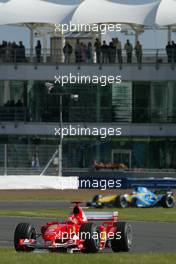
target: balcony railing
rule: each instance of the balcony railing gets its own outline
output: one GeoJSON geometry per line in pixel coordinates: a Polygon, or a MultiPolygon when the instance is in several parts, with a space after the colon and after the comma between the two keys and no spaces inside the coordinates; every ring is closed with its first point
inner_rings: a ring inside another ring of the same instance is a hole
{"type": "MultiPolygon", "coordinates": [[[[127,64],[127,55],[125,50],[121,50],[120,60],[117,51],[113,55],[109,53],[103,54],[101,51],[100,56],[100,60],[97,62],[96,52],[94,51],[92,52],[92,56],[88,58],[86,54],[80,55],[79,60],[75,55],[74,51],[70,56],[64,56],[62,49],[43,49],[37,54],[35,50],[27,49],[24,50],[8,48],[0,48],[0,64],[4,63],[13,64],[48,64],[48,65],[52,64],[56,65],[61,64],[118,64],[120,65],[127,64]]],[[[136,57],[136,53],[133,49],[131,63],[140,65],[145,64],[168,64],[175,65],[176,61],[174,61],[174,54],[170,58],[168,63],[168,57],[165,49],[143,49],[140,59],[136,57]]]]}
{"type": "Polygon", "coordinates": [[[27,119],[27,108],[25,107],[8,107],[4,106],[6,107],[0,107],[0,122],[5,121],[3,122],[8,121],[15,121],[13,122],[20,121],[26,121],[27,119]]]}
{"type": "MultiPolygon", "coordinates": [[[[104,123],[111,123],[115,122],[120,123],[176,123],[176,108],[172,108],[172,110],[168,108],[163,108],[161,109],[157,108],[135,107],[129,109],[125,108],[121,108],[103,107],[98,108],[96,107],[70,106],[72,107],[63,107],[63,121],[67,123],[73,123],[84,122],[91,123],[95,122],[104,123]]],[[[26,107],[14,107],[0,106],[0,122],[16,121],[33,122],[59,122],[59,107],[37,107],[31,111],[26,107]]]]}

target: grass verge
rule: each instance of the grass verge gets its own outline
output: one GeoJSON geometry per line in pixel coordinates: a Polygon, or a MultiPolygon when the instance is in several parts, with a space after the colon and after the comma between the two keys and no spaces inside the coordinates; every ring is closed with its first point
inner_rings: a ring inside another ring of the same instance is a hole
{"type": "Polygon", "coordinates": [[[36,253],[37,254],[29,253],[17,253],[12,249],[5,248],[0,248],[1,264],[7,264],[11,263],[16,264],[49,264],[47,263],[53,264],[57,263],[72,264],[72,263],[97,264],[101,263],[102,264],[106,263],[107,264],[116,264],[114,263],[123,264],[166,264],[175,263],[176,253],[145,253],[147,254],[139,253],[109,253],[105,254],[101,253],[97,254],[87,254],[85,257],[85,254],[71,254],[73,255],[66,254],[62,254],[48,253],[44,254],[36,253]]]}
{"type": "MultiPolygon", "coordinates": [[[[113,211],[111,210],[116,211],[118,210],[120,219],[122,220],[141,221],[145,221],[166,222],[171,222],[176,223],[176,208],[169,209],[159,208],[129,208],[125,209],[109,208],[105,208],[107,209],[97,210],[87,209],[84,211],[109,211],[107,210],[113,211]]],[[[56,208],[58,209],[47,209],[39,210],[41,209],[31,210],[0,210],[0,216],[12,216],[31,217],[40,217],[63,218],[67,218],[70,213],[71,209],[62,209],[56,208]]]]}
{"type": "Polygon", "coordinates": [[[120,194],[129,192],[129,190],[104,190],[106,191],[88,189],[82,190],[53,190],[47,189],[49,190],[0,190],[0,201],[4,201],[25,200],[63,200],[76,201],[74,200],[83,201],[87,201],[91,199],[94,195],[99,194],[105,195],[110,194],[120,194]]]}

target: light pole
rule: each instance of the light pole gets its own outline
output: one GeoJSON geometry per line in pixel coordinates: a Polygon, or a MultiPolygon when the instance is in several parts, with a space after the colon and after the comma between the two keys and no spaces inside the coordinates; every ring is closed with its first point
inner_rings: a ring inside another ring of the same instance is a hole
{"type": "MultiPolygon", "coordinates": [[[[59,97],[60,106],[59,111],[60,120],[59,123],[60,131],[60,135],[58,149],[58,176],[61,177],[62,177],[62,159],[63,153],[62,149],[63,145],[63,96],[67,96],[70,95],[70,99],[77,101],[79,97],[77,94],[67,93],[52,93],[52,95],[58,95],[59,97]]],[[[54,84],[50,83],[45,83],[45,85],[47,88],[49,93],[51,93],[52,89],[54,88],[54,84]]]]}
{"type": "Polygon", "coordinates": [[[63,94],[59,94],[60,102],[60,112],[59,110],[60,114],[60,139],[58,153],[58,176],[62,176],[62,152],[63,136],[62,132],[63,128],[62,130],[63,126],[63,112],[62,114],[63,110],[63,99],[62,101],[63,94]]]}

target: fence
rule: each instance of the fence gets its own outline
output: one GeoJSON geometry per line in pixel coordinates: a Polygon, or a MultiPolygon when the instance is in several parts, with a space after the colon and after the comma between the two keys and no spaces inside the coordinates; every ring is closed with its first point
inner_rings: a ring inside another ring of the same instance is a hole
{"type": "MultiPolygon", "coordinates": [[[[44,169],[51,159],[53,157],[52,161],[49,166],[44,173],[46,175],[58,175],[58,158],[57,154],[58,146],[56,141],[55,144],[46,145],[40,144],[38,141],[38,144],[13,144],[15,143],[7,144],[0,144],[0,175],[40,175],[44,169]]],[[[145,178],[152,177],[156,178],[163,177],[176,177],[176,169],[172,168],[164,169],[149,169],[148,167],[144,168],[134,168],[132,163],[132,169],[108,170],[103,170],[97,171],[93,168],[92,163],[94,158],[92,150],[89,154],[87,147],[83,149],[81,145],[72,145],[70,141],[69,143],[63,145],[63,175],[68,176],[77,176],[94,179],[95,178],[108,177],[106,178],[116,177],[145,178]]]]}
{"type": "MultiPolygon", "coordinates": [[[[25,52],[20,52],[19,49],[7,48],[0,48],[0,63],[12,63],[16,64],[20,63],[27,64],[31,63],[38,64],[62,64],[64,63],[69,64],[73,64],[77,63],[78,64],[82,63],[88,64],[97,63],[96,57],[96,53],[94,51],[92,55],[92,60],[88,59],[81,59],[77,61],[73,52],[69,60],[65,60],[64,55],[62,49],[57,49],[53,50],[49,49],[42,49],[40,55],[36,55],[36,51],[29,49],[25,49],[25,52]]],[[[168,63],[168,57],[165,49],[143,49],[141,59],[139,62],[136,55],[134,50],[132,56],[132,63],[137,64],[153,64],[168,63]]],[[[115,57],[113,54],[113,60],[110,59],[111,56],[107,54],[106,64],[111,64],[118,63],[123,64],[127,63],[126,50],[121,51],[122,56],[120,62],[119,62],[117,53],[115,51],[115,57]]],[[[100,52],[100,60],[99,64],[104,64],[104,58],[103,60],[104,55],[100,52]]],[[[169,63],[176,63],[173,58],[169,63]]]]}
{"type": "MultiPolygon", "coordinates": [[[[9,174],[15,175],[16,174],[37,174],[35,175],[40,174],[42,170],[45,166],[53,154],[56,150],[57,146],[53,145],[43,145],[37,146],[39,145],[19,144],[3,144],[5,145],[0,144],[0,174],[8,175],[9,174]]],[[[49,169],[49,173],[52,174],[57,174],[57,163],[53,162],[50,167],[49,169]]],[[[63,162],[64,164],[64,159],[63,162]]]]}
{"type": "MultiPolygon", "coordinates": [[[[66,107],[63,107],[63,118],[64,122],[72,122],[70,123],[79,122],[95,122],[110,123],[114,122],[121,123],[119,122],[128,123],[176,123],[176,108],[169,109],[165,107],[161,108],[139,107],[132,107],[130,111],[127,107],[123,107],[121,106],[114,109],[112,106],[108,107],[100,107],[100,108],[88,106],[70,106],[66,107]],[[118,114],[116,117],[116,112],[118,114]]],[[[0,106],[0,122],[7,122],[11,121],[14,122],[18,121],[27,122],[59,122],[59,107],[35,107],[31,112],[30,107],[14,107],[0,106]]]]}

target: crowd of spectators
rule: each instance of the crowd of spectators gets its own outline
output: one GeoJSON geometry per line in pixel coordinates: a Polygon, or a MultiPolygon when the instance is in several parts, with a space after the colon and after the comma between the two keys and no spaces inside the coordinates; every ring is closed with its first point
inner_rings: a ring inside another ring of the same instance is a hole
{"type": "MultiPolygon", "coordinates": [[[[113,38],[108,44],[105,40],[102,42],[97,38],[94,43],[91,42],[85,43],[79,39],[76,40],[76,43],[71,45],[67,39],[63,50],[65,61],[68,64],[72,62],[81,63],[92,63],[96,61],[98,63],[117,63],[121,64],[124,62],[131,64],[134,57],[133,55],[135,55],[137,63],[142,63],[143,51],[142,45],[138,40],[134,46],[127,38],[125,45],[124,46],[118,38],[113,38]],[[94,58],[94,51],[96,55],[96,58],[94,58]]],[[[26,56],[26,49],[22,41],[18,41],[20,43],[3,41],[0,45],[0,62],[26,62],[29,60],[26,56]]],[[[176,42],[172,41],[168,42],[165,48],[167,56],[168,63],[176,62],[176,42]]],[[[35,49],[35,56],[38,63],[42,62],[42,46],[40,40],[38,40],[35,49]]]]}
{"type": "Polygon", "coordinates": [[[0,106],[0,120],[3,121],[10,121],[19,120],[23,121],[26,120],[26,108],[25,108],[23,103],[20,99],[15,102],[15,100],[8,100],[4,105],[0,106]]]}
{"type": "Polygon", "coordinates": [[[25,60],[25,46],[24,46],[22,41],[18,42],[20,43],[18,44],[15,42],[9,42],[3,41],[1,45],[0,46],[0,60],[4,62],[24,62],[25,60]]]}
{"type": "Polygon", "coordinates": [[[126,52],[127,63],[132,63],[132,55],[134,50],[138,64],[142,62],[142,46],[141,44],[138,40],[136,44],[133,48],[133,46],[128,39],[123,47],[119,39],[114,37],[108,45],[105,40],[101,43],[98,37],[93,45],[90,41],[88,44],[82,42],[81,43],[79,39],[76,40],[76,45],[73,47],[67,40],[63,50],[65,57],[65,63],[70,63],[73,53],[74,53],[75,58],[75,62],[78,63],[84,62],[87,63],[92,63],[93,61],[93,54],[95,49],[96,57],[96,62],[99,63],[123,63],[122,52],[123,48],[126,52]]]}
{"type": "MultiPolygon", "coordinates": [[[[22,41],[19,41],[19,43],[13,42],[2,41],[2,44],[0,44],[0,61],[3,62],[26,62],[26,49],[22,41]]],[[[37,62],[41,62],[41,53],[42,47],[40,42],[38,39],[35,49],[36,58],[37,62]]]]}
{"type": "Polygon", "coordinates": [[[4,105],[4,107],[24,107],[24,106],[21,100],[20,99],[16,102],[16,104],[14,100],[8,100],[4,105]]]}

